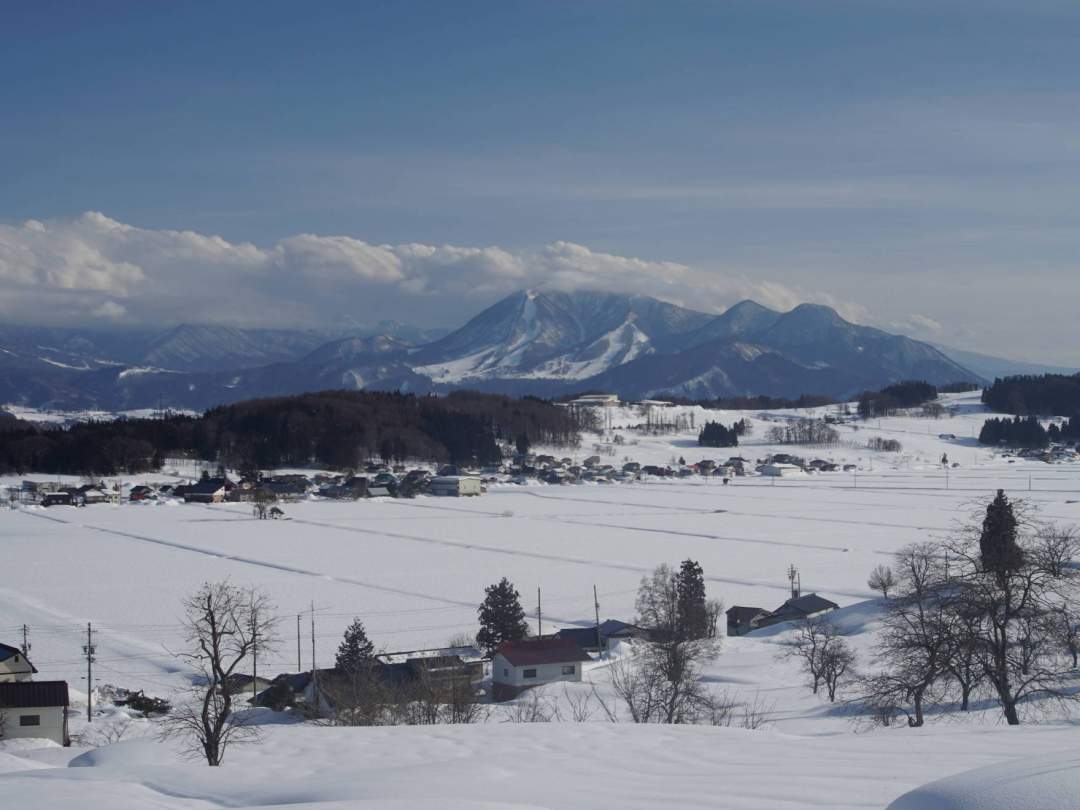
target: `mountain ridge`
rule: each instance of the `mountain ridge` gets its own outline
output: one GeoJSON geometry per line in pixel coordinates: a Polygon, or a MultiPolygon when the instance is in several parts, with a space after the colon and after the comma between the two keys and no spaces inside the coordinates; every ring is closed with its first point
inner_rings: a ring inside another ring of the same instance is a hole
{"type": "MultiPolygon", "coordinates": [[[[805,303],[783,313],[749,300],[739,302],[716,316],[644,296],[595,291],[521,290],[502,298],[444,336],[419,344],[400,337],[325,330],[255,330],[185,324],[157,334],[140,333],[126,343],[85,333],[46,335],[70,353],[35,359],[32,347],[40,334],[22,340],[16,360],[5,360],[5,332],[0,331],[0,399],[31,406],[126,408],[148,407],[159,404],[198,409],[249,398],[330,388],[397,388],[418,393],[443,393],[460,388],[548,396],[602,389],[628,397],[675,395],[702,398],[739,395],[796,396],[809,393],[840,397],[905,379],[925,379],[934,383],[983,380],[930,344],[846,321],[832,307],[805,303]],[[84,346],[87,355],[69,352],[84,346]]],[[[388,322],[400,334],[423,331],[388,322]]]]}

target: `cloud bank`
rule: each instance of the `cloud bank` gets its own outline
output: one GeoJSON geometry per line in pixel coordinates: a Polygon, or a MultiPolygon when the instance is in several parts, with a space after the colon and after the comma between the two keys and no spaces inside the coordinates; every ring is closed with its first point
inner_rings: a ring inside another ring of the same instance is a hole
{"type": "Polygon", "coordinates": [[[119,222],[99,212],[88,212],[75,219],[0,225],[0,318],[13,322],[56,325],[169,325],[183,322],[259,326],[317,327],[391,318],[424,325],[456,325],[503,295],[525,287],[565,290],[592,289],[652,296],[700,310],[719,312],[744,297],[783,310],[805,301],[831,304],[850,319],[867,321],[867,313],[857,305],[747,275],[694,268],[683,264],[602,253],[564,240],[534,250],[512,251],[496,246],[374,244],[348,236],[301,233],[266,247],[188,231],[144,229],[119,222]]]}

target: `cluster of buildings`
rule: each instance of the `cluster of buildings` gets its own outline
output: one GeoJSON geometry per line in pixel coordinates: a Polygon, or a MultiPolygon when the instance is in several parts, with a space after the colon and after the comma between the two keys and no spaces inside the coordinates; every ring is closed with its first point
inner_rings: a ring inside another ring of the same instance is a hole
{"type": "Polygon", "coordinates": [[[769,456],[756,466],[755,470],[761,475],[776,477],[786,477],[802,475],[809,473],[836,472],[851,472],[857,469],[857,465],[850,463],[841,464],[822,459],[805,460],[795,455],[783,453],[777,453],[769,456]]]}
{"type": "Polygon", "coordinates": [[[22,649],[0,643],[0,740],[26,738],[45,738],[64,746],[70,745],[67,719],[69,703],[68,684],[64,681],[35,681],[32,677],[38,673],[22,649]]]}
{"type": "Polygon", "coordinates": [[[47,506],[84,506],[103,503],[150,502],[167,499],[202,504],[233,502],[255,502],[292,501],[314,497],[343,500],[377,497],[410,497],[420,494],[461,497],[481,495],[485,491],[481,477],[456,474],[434,475],[431,471],[421,469],[393,472],[387,468],[366,474],[338,475],[322,473],[308,475],[295,473],[274,475],[252,480],[234,481],[226,475],[204,475],[197,480],[186,482],[162,482],[129,486],[97,484],[67,485],[53,482],[23,481],[21,487],[12,490],[10,500],[17,503],[47,506]]]}
{"type": "Polygon", "coordinates": [[[726,611],[727,629],[727,636],[740,636],[755,630],[788,621],[811,619],[839,608],[837,604],[814,593],[802,595],[796,590],[790,598],[777,608],[771,611],[760,607],[740,606],[733,606],[726,611]]]}

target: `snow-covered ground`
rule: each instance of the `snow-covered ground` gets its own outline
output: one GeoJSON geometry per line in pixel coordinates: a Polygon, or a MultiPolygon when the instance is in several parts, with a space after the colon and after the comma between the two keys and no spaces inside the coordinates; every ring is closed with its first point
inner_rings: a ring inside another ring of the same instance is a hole
{"type": "MultiPolygon", "coordinates": [[[[0,641],[19,643],[22,624],[29,625],[39,679],[62,678],[84,691],[86,622],[93,621],[98,647],[95,680],[166,696],[186,684],[189,673],[171,654],[181,646],[180,601],[203,581],[225,578],[265,588],[280,607],[282,645],[259,663],[260,675],[311,668],[310,611],[314,605],[316,662],[329,666],[345,625],[358,615],[378,647],[391,652],[440,645],[459,632],[473,632],[484,587],[507,575],[530,608],[541,588],[544,628],[592,623],[595,584],[603,618],[632,619],[637,582],[658,564],[692,557],[702,564],[710,594],[732,604],[775,608],[788,596],[787,566],[799,567],[804,592],[815,591],[843,606],[839,619],[863,657],[871,648],[878,606],[865,581],[870,570],[907,543],[944,535],[1001,488],[1038,506],[1043,517],[1064,525],[1080,522],[1080,463],[1049,464],[1005,457],[977,446],[973,438],[985,416],[975,394],[950,397],[958,415],[940,420],[896,417],[840,429],[841,446],[797,453],[859,465],[859,473],[823,473],[790,479],[738,478],[730,485],[699,477],[608,485],[534,486],[494,485],[483,498],[304,502],[286,506],[287,521],[255,521],[247,505],[130,504],[0,511],[0,610],[0,641]],[[900,454],[867,451],[864,444],[872,435],[901,439],[900,454]],[[301,615],[301,661],[297,661],[296,616],[301,615]],[[944,471],[943,453],[960,466],[944,471]]],[[[882,807],[915,785],[972,768],[1074,746],[1080,735],[1067,721],[1006,729],[991,708],[920,729],[864,730],[849,714],[808,693],[793,662],[779,659],[782,627],[727,641],[706,676],[735,698],[770,708],[766,729],[656,728],[562,722],[540,727],[495,722],[472,728],[329,729],[299,725],[272,726],[267,744],[237,752],[219,775],[178,763],[172,752],[147,742],[127,743],[80,760],[86,769],[38,769],[0,777],[0,795],[16,795],[28,806],[51,806],[81,794],[88,779],[105,806],[210,807],[363,800],[373,807],[439,806],[646,807],[882,807]]],[[[666,464],[674,458],[760,458],[772,450],[762,439],[770,423],[802,412],[753,415],[754,434],[735,450],[697,448],[694,431],[650,437],[624,427],[643,420],[632,409],[618,409],[612,425],[624,439],[613,459],[666,464]]],[[[0,752],[0,773],[31,762],[59,765],[79,752],[0,752]]],[[[604,691],[607,666],[598,662],[585,676],[604,691]]],[[[746,414],[701,412],[694,419],[730,422],[746,414]]],[[[592,438],[571,454],[578,460],[594,453],[592,438]]]]}
{"type": "MultiPolygon", "coordinates": [[[[1059,728],[984,729],[977,733],[951,727],[875,735],[843,734],[805,738],[775,732],[720,728],[586,724],[488,724],[478,726],[367,728],[271,726],[261,745],[232,749],[220,770],[183,762],[172,749],[149,740],[134,740],[84,754],[53,748],[0,759],[0,791],[6,807],[32,808],[77,807],[89,810],[185,810],[230,807],[308,808],[312,810],[401,810],[422,807],[457,810],[592,808],[599,810],[639,810],[707,808],[726,810],[804,810],[808,808],[882,808],[910,788],[953,772],[1003,762],[1019,753],[1048,756],[1075,744],[1075,731],[1059,728]]],[[[929,810],[949,805],[904,805],[929,810]]]]}

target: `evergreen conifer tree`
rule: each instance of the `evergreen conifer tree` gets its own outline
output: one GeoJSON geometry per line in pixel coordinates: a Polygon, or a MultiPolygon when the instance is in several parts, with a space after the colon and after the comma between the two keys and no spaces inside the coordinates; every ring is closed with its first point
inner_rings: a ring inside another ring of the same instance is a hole
{"type": "Polygon", "coordinates": [[[485,588],[485,600],[478,609],[480,629],[477,635],[477,642],[484,647],[492,655],[501,642],[524,638],[528,633],[528,626],[525,620],[525,613],[520,603],[520,596],[511,582],[505,576],[500,582],[485,588]]]}
{"type": "Polygon", "coordinates": [[[359,674],[368,668],[373,663],[374,646],[367,636],[364,626],[359,618],[355,618],[345,632],[343,640],[338,649],[335,664],[336,668],[351,675],[359,674]]]}
{"type": "Polygon", "coordinates": [[[998,490],[997,495],[987,508],[980,538],[980,552],[983,565],[986,570],[1001,573],[1017,570],[1023,563],[1022,551],[1017,543],[1018,523],[1012,506],[1003,490],[998,490]]]}
{"type": "Polygon", "coordinates": [[[710,630],[706,602],[706,593],[702,567],[695,561],[687,559],[681,565],[677,578],[676,627],[679,636],[686,639],[696,639],[705,638],[710,630]]]}

